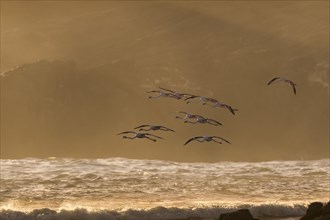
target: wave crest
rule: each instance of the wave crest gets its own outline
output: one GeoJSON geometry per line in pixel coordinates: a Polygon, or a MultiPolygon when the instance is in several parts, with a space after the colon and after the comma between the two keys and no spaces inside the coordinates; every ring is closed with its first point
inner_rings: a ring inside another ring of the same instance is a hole
{"type": "Polygon", "coordinates": [[[53,220],[67,220],[65,219],[75,220],[138,220],[142,219],[147,220],[161,220],[166,219],[170,220],[200,218],[205,219],[216,219],[223,213],[231,212],[239,209],[246,208],[250,210],[251,214],[255,217],[297,217],[305,214],[307,207],[304,205],[286,205],[264,204],[262,205],[242,205],[238,207],[203,207],[181,208],[173,207],[167,208],[161,206],[149,209],[137,209],[115,210],[105,210],[89,211],[85,209],[78,208],[73,210],[68,210],[62,209],[58,211],[46,208],[33,210],[30,212],[24,212],[12,210],[9,209],[0,211],[0,219],[7,220],[53,220]]]}

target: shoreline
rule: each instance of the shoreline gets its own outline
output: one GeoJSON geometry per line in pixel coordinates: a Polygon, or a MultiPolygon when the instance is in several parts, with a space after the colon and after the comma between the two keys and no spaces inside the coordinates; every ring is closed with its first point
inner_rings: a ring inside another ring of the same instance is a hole
{"type": "MultiPolygon", "coordinates": [[[[42,219],[60,220],[69,219],[75,220],[88,219],[97,220],[102,219],[135,220],[139,219],[152,220],[219,220],[220,214],[216,217],[199,217],[195,214],[187,215],[184,217],[179,217],[182,213],[171,214],[161,211],[161,210],[154,213],[148,213],[148,211],[127,210],[128,213],[119,213],[115,211],[111,210],[88,211],[85,209],[78,208],[70,210],[61,209],[57,211],[46,208],[41,209],[34,209],[34,210],[25,212],[8,209],[0,209],[0,219],[4,220],[21,219],[37,220],[42,216],[48,216],[42,219]]],[[[300,220],[301,216],[288,217],[266,216],[255,217],[259,220],[300,220]]]]}
{"type": "Polygon", "coordinates": [[[67,220],[65,219],[78,220],[86,219],[95,220],[111,219],[118,220],[138,220],[142,219],[147,220],[314,220],[318,219],[322,220],[326,219],[330,219],[330,201],[325,203],[319,202],[313,202],[309,204],[307,208],[296,213],[290,212],[286,209],[264,210],[249,208],[241,208],[226,210],[199,208],[183,209],[172,207],[171,208],[159,207],[151,209],[144,209],[140,210],[130,209],[119,210],[103,209],[92,211],[82,208],[53,210],[49,208],[34,209],[31,211],[22,211],[0,208],[0,219],[4,220],[21,219],[37,220],[41,218],[45,220],[67,220]],[[280,214],[283,217],[279,217],[280,214]]]}

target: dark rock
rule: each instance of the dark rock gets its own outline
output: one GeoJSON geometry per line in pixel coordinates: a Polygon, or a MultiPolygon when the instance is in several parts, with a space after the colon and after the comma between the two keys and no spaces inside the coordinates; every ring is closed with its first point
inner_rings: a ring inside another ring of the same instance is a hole
{"type": "Polygon", "coordinates": [[[248,209],[241,209],[239,210],[234,212],[221,214],[219,218],[219,220],[259,220],[254,218],[253,217],[249,211],[248,209]]]}
{"type": "Polygon", "coordinates": [[[307,212],[306,210],[306,215],[301,218],[300,220],[313,220],[313,219],[322,215],[323,208],[323,204],[320,202],[315,202],[311,203],[308,207],[307,212]]]}
{"type": "Polygon", "coordinates": [[[323,207],[322,214],[323,215],[330,214],[330,201],[323,207]]]}
{"type": "Polygon", "coordinates": [[[314,219],[315,220],[330,220],[330,214],[325,214],[327,215],[323,215],[314,219]]]}

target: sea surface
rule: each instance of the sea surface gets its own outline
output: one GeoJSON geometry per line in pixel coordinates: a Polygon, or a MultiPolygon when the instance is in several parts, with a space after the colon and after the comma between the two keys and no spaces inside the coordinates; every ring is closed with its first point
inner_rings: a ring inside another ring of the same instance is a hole
{"type": "Polygon", "coordinates": [[[155,160],[138,160],[122,158],[87,159],[51,158],[45,159],[28,158],[15,160],[1,159],[0,219],[139,219],[217,219],[221,213],[229,212],[242,208],[248,208],[254,216],[263,219],[273,217],[294,219],[305,214],[306,208],[310,202],[318,201],[325,202],[330,200],[330,159],[307,161],[278,161],[249,163],[245,162],[193,163],[184,163],[155,160]]]}

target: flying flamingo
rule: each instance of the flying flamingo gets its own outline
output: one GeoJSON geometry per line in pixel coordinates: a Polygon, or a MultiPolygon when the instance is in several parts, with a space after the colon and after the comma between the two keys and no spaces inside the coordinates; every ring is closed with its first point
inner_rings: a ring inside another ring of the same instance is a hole
{"type": "Polygon", "coordinates": [[[221,126],[223,125],[219,122],[215,120],[207,118],[202,117],[204,116],[195,115],[195,117],[193,117],[197,120],[195,121],[190,121],[186,120],[183,122],[188,123],[193,123],[191,124],[201,123],[205,124],[206,123],[216,126],[221,125],[221,126]]]}
{"type": "Polygon", "coordinates": [[[221,137],[217,136],[197,136],[192,138],[190,138],[187,142],[186,141],[184,145],[186,145],[192,141],[205,142],[205,141],[208,142],[212,141],[218,143],[218,144],[222,144],[222,142],[215,139],[219,139],[226,142],[227,143],[232,144],[229,141],[221,137]]]}
{"type": "Polygon", "coordinates": [[[198,99],[197,102],[202,102],[203,106],[204,105],[209,102],[217,102],[217,100],[213,98],[206,97],[204,96],[193,95],[189,97],[184,100],[188,103],[187,104],[192,102],[192,99],[196,99],[194,100],[198,99]]]}
{"type": "Polygon", "coordinates": [[[297,84],[290,80],[282,77],[276,77],[272,79],[268,82],[267,86],[268,85],[269,85],[273,83],[281,82],[285,82],[290,84],[292,88],[295,95],[296,95],[296,88],[297,84]]]}
{"type": "Polygon", "coordinates": [[[124,132],[119,133],[116,135],[127,134],[133,134],[135,135],[131,137],[125,136],[122,137],[128,139],[142,138],[146,138],[152,141],[156,142],[158,140],[156,139],[155,138],[164,139],[160,137],[149,133],[143,133],[132,131],[126,131],[124,132]],[[156,137],[154,138],[150,138],[152,137],[156,137]],[[149,137],[150,135],[151,137],[149,137]]]}
{"type": "Polygon", "coordinates": [[[159,89],[166,91],[171,93],[179,99],[184,99],[182,98],[189,97],[194,96],[194,95],[186,93],[179,93],[169,89],[164,89],[166,88],[159,87],[159,89]]]}
{"type": "Polygon", "coordinates": [[[174,132],[175,131],[171,129],[164,126],[158,125],[140,125],[140,126],[133,128],[135,129],[139,129],[139,131],[146,131],[155,130],[170,131],[174,132]]]}
{"type": "Polygon", "coordinates": [[[147,93],[157,93],[160,95],[156,96],[149,96],[149,99],[153,98],[166,97],[178,99],[179,99],[181,98],[177,96],[172,93],[162,91],[158,90],[150,90],[152,91],[147,91],[147,93]]]}
{"type": "Polygon", "coordinates": [[[230,111],[233,115],[235,115],[235,111],[238,111],[238,109],[233,108],[229,105],[219,102],[217,102],[211,107],[215,108],[218,107],[225,108],[230,111]]]}

